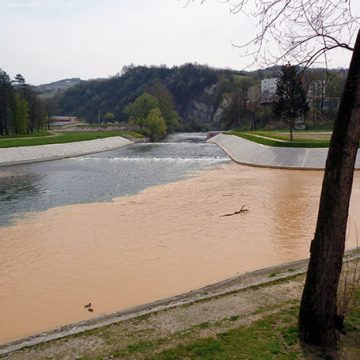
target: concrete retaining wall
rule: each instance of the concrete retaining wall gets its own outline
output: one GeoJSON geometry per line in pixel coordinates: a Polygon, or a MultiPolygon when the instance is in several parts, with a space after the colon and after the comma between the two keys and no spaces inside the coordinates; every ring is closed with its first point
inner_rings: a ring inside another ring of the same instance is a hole
{"type": "MultiPolygon", "coordinates": [[[[220,134],[208,140],[208,142],[217,144],[219,146],[236,162],[241,164],[254,166],[278,168],[301,169],[324,169],[328,151],[328,148],[297,148],[273,147],[260,144],[244,139],[234,135],[228,135],[220,134]]],[[[360,159],[358,154],[355,166],[356,169],[360,169],[360,159]]]]}
{"type": "Polygon", "coordinates": [[[118,136],[116,137],[111,137],[86,141],[76,142],[61,144],[54,144],[31,146],[7,148],[0,148],[0,166],[16,165],[21,164],[45,161],[53,160],[78,156],[110,150],[124,146],[133,143],[129,140],[118,136]]]}

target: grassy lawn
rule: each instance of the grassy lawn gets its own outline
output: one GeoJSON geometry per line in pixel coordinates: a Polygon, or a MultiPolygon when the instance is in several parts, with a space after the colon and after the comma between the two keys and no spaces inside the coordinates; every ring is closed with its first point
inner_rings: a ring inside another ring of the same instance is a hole
{"type": "Polygon", "coordinates": [[[330,134],[322,132],[303,132],[294,132],[294,141],[288,141],[289,137],[288,132],[283,131],[260,131],[252,132],[232,131],[227,134],[235,135],[254,142],[269,146],[284,147],[294,147],[317,148],[327,148],[329,145],[330,134]]]}
{"type": "MultiPolygon", "coordinates": [[[[178,359],[216,360],[239,359],[256,360],[279,359],[283,360],[302,359],[360,359],[360,309],[354,310],[348,317],[346,325],[346,334],[341,337],[339,348],[325,351],[319,348],[303,346],[298,340],[297,319],[299,308],[298,304],[292,304],[291,306],[255,322],[248,326],[243,326],[223,332],[219,330],[225,322],[237,321],[235,317],[212,323],[207,322],[199,325],[186,333],[179,334],[168,338],[155,341],[143,341],[133,344],[110,355],[114,358],[129,359],[173,360],[178,359]],[[212,335],[206,337],[206,332],[212,335]]],[[[89,357],[88,359],[100,359],[100,357],[89,357]]]]}
{"type": "MultiPolygon", "coordinates": [[[[321,131],[323,130],[315,131],[312,130],[300,131],[297,130],[293,132],[295,142],[296,141],[329,141],[331,136],[331,131],[321,131]]],[[[289,141],[289,131],[287,130],[271,131],[267,131],[249,131],[250,134],[253,134],[272,138],[287,141],[289,141]]]]}
{"type": "MultiPolygon", "coordinates": [[[[165,360],[176,359],[255,359],[263,360],[269,359],[317,359],[326,358],[322,352],[318,349],[302,347],[299,343],[297,336],[297,318],[298,308],[294,307],[289,310],[269,317],[257,322],[251,326],[247,327],[243,327],[223,333],[218,334],[213,338],[200,339],[186,345],[181,345],[173,349],[167,350],[153,357],[153,359],[165,360]]],[[[343,344],[343,348],[340,352],[346,347],[346,353],[354,355],[353,360],[360,354],[360,343],[359,339],[360,327],[359,319],[354,316],[349,320],[348,327],[349,332],[343,344]]]]}
{"type": "Polygon", "coordinates": [[[40,145],[62,143],[66,143],[89,140],[99,139],[103,138],[116,136],[120,136],[128,138],[141,138],[142,136],[135,132],[129,131],[124,130],[124,131],[117,130],[115,131],[107,131],[85,132],[67,132],[61,133],[54,135],[47,133],[41,133],[45,135],[32,136],[34,135],[14,137],[0,137],[0,148],[16,147],[21,146],[27,146],[40,145]]]}
{"type": "Polygon", "coordinates": [[[42,132],[38,132],[30,134],[22,135],[10,135],[0,136],[0,140],[5,139],[11,139],[28,138],[38,137],[47,136],[53,136],[54,134],[48,131],[44,131],[42,132]]]}

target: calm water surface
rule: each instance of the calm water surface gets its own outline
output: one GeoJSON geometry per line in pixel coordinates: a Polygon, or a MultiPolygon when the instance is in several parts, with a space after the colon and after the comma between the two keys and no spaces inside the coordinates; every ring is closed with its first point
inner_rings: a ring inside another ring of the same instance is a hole
{"type": "Polygon", "coordinates": [[[197,170],[229,161],[227,155],[215,145],[206,143],[206,133],[185,133],[168,136],[164,142],[150,144],[142,143],[132,145],[106,152],[68,159],[28,165],[0,168],[0,226],[8,223],[25,212],[45,210],[52,207],[71,204],[105,201],[109,201],[115,197],[134,194],[150,186],[162,184],[182,179],[197,170]]]}

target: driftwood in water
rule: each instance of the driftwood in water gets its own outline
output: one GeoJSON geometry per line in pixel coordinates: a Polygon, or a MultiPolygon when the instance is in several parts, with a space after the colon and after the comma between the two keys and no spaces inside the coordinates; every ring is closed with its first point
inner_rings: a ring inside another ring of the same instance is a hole
{"type": "Polygon", "coordinates": [[[249,210],[245,208],[245,205],[243,205],[241,209],[239,211],[235,211],[234,213],[225,214],[220,216],[220,217],[224,217],[231,216],[239,214],[243,212],[247,212],[249,210]]]}

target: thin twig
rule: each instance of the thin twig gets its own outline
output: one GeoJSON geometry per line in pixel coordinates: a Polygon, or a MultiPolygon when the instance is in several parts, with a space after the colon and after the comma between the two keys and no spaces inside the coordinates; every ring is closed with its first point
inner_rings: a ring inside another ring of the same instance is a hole
{"type": "Polygon", "coordinates": [[[244,212],[248,212],[248,209],[245,208],[245,205],[243,205],[241,209],[238,211],[233,212],[235,213],[230,213],[219,216],[221,217],[225,217],[230,216],[237,215],[244,212]]]}

